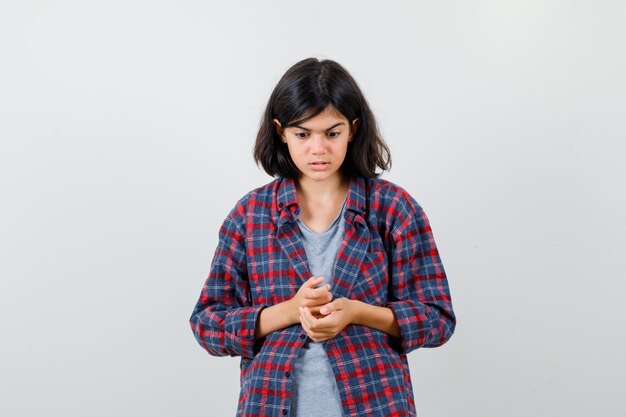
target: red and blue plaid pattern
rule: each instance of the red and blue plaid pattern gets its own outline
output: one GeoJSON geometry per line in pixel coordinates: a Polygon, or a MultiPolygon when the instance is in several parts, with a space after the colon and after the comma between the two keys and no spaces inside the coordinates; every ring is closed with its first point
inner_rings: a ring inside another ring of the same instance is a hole
{"type": "MultiPolygon", "coordinates": [[[[404,189],[384,179],[352,177],[345,211],[346,227],[344,240],[339,250],[331,288],[334,297],[345,297],[393,309],[401,331],[399,338],[369,327],[350,324],[332,339],[323,342],[338,385],[345,416],[414,416],[416,412],[407,358],[408,353],[421,347],[438,347],[450,339],[456,324],[447,279],[428,220],[421,206],[404,189]]],[[[288,415],[291,402],[291,373],[300,349],[306,339],[306,333],[299,324],[274,332],[259,340],[254,339],[258,313],[265,307],[290,299],[311,275],[296,218],[299,213],[294,180],[289,178],[278,178],[242,197],[228,215],[219,231],[219,241],[208,276],[190,319],[190,324],[196,339],[207,352],[216,356],[241,356],[241,386],[237,415],[251,417],[288,415]]]]}

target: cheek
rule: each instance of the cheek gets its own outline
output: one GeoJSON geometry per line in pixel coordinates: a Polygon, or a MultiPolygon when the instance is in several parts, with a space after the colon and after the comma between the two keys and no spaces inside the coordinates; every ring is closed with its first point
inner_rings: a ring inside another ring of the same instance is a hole
{"type": "Polygon", "coordinates": [[[335,154],[340,157],[343,158],[347,155],[347,146],[343,145],[339,146],[334,150],[334,152],[335,154]]]}
{"type": "Polygon", "coordinates": [[[301,155],[302,151],[292,146],[288,146],[288,148],[289,154],[292,160],[297,163],[301,158],[301,155]]]}
{"type": "Polygon", "coordinates": [[[304,157],[304,152],[301,150],[291,153],[292,157],[292,158],[295,162],[300,163],[303,161],[304,157]]]}
{"type": "Polygon", "coordinates": [[[301,151],[297,151],[293,150],[295,151],[290,152],[291,159],[298,168],[301,169],[306,165],[306,158],[304,157],[304,153],[300,150],[301,151]]]}

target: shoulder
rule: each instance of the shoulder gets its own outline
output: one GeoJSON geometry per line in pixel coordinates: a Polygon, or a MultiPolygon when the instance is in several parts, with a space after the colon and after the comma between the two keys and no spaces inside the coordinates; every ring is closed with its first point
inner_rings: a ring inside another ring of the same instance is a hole
{"type": "Polygon", "coordinates": [[[378,211],[391,212],[396,216],[404,217],[417,215],[422,211],[422,207],[410,193],[403,187],[391,181],[380,178],[366,178],[367,190],[367,198],[370,202],[370,206],[378,211]]]}
{"type": "Polygon", "coordinates": [[[427,230],[429,222],[421,205],[405,188],[391,181],[379,178],[366,179],[367,196],[370,213],[369,218],[378,225],[378,230],[383,232],[384,238],[389,238],[395,241],[402,238],[406,233],[410,234],[409,230],[427,230]]]}
{"type": "Polygon", "coordinates": [[[262,212],[270,213],[273,206],[275,205],[276,197],[283,179],[279,177],[265,184],[255,188],[249,191],[239,198],[228,214],[226,220],[234,223],[239,227],[243,226],[252,215],[256,216],[264,214],[262,212]]]}

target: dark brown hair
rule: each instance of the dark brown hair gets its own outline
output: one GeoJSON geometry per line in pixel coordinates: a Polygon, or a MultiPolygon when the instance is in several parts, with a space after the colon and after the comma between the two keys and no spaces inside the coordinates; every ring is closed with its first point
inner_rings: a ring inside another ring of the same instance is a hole
{"type": "Polygon", "coordinates": [[[343,66],[332,60],[327,59],[307,58],[293,65],[281,78],[271,94],[262,119],[254,147],[253,156],[257,166],[261,164],[264,170],[271,176],[296,177],[301,173],[291,158],[286,144],[282,142],[272,120],[277,118],[283,129],[292,125],[301,123],[319,114],[329,106],[343,115],[350,123],[355,119],[359,119],[352,140],[348,145],[346,157],[340,169],[346,176],[378,177],[381,173],[375,173],[377,166],[386,171],[391,168],[391,154],[380,134],[373,114],[364,96],[356,82],[343,66]]]}

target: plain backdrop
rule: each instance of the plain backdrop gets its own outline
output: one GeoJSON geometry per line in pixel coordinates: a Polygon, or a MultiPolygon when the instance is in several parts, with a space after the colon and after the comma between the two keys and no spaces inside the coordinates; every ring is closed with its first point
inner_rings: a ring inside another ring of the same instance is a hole
{"type": "Polygon", "coordinates": [[[35,1],[0,1],[0,416],[234,416],[239,389],[239,358],[209,356],[194,340],[188,321],[210,267],[221,222],[240,196],[272,179],[252,162],[252,148],[263,110],[276,83],[289,66],[306,57],[331,58],[345,65],[363,89],[392,152],[393,168],[382,176],[409,191],[427,212],[447,273],[458,324],[451,341],[438,349],[420,349],[408,355],[419,417],[626,416],[623,396],[626,391],[625,271],[625,215],[626,5],[623,1],[405,1],[401,2],[327,1],[212,2],[179,0],[35,1]]]}

